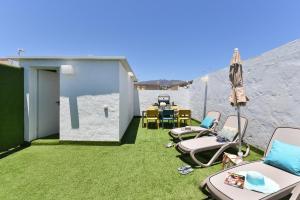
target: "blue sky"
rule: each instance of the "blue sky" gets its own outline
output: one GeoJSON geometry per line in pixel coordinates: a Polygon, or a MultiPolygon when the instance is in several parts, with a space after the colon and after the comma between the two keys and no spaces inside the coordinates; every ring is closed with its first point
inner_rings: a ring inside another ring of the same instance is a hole
{"type": "Polygon", "coordinates": [[[129,62],[140,80],[161,79],[180,79],[187,80],[227,66],[234,48],[238,46],[244,59],[253,57],[273,48],[293,40],[300,38],[300,0],[294,0],[203,0],[105,0],[85,0],[79,1],[57,0],[2,0],[0,16],[1,31],[0,38],[0,57],[12,55],[16,55],[17,48],[25,48],[25,56],[42,55],[81,55],[126,56],[129,62]]]}

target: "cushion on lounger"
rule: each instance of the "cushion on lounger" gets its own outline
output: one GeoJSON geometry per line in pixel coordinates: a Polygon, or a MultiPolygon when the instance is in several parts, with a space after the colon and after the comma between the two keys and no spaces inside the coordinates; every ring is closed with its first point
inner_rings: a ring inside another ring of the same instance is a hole
{"type": "Polygon", "coordinates": [[[221,138],[223,138],[228,139],[226,140],[232,142],[237,134],[238,130],[237,129],[232,127],[224,126],[220,132],[219,131],[218,136],[221,138]]]}
{"type": "Polygon", "coordinates": [[[207,116],[206,116],[203,121],[202,121],[200,126],[204,128],[208,128],[207,129],[211,128],[215,120],[214,118],[207,116]]]}
{"type": "Polygon", "coordinates": [[[265,159],[264,163],[268,164],[286,171],[298,176],[300,176],[300,147],[279,141],[280,140],[274,140],[270,151],[265,159]]]}

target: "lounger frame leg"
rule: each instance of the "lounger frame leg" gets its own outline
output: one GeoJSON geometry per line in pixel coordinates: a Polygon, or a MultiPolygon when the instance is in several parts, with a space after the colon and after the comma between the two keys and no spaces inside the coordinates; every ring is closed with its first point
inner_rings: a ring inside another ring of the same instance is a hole
{"type": "Polygon", "coordinates": [[[293,189],[292,194],[292,195],[289,200],[299,200],[300,198],[300,184],[299,184],[293,189]]]}
{"type": "Polygon", "coordinates": [[[243,157],[247,157],[250,153],[250,145],[248,144],[246,144],[247,148],[245,154],[244,153],[243,157]]]}
{"type": "Polygon", "coordinates": [[[210,196],[210,194],[208,190],[207,189],[207,183],[209,179],[209,177],[208,177],[200,184],[199,188],[202,192],[203,193],[208,196],[210,196]]]}
{"type": "MultiPolygon", "coordinates": [[[[183,138],[182,137],[186,135],[192,134],[196,134],[195,137],[196,138],[200,137],[204,135],[211,134],[209,133],[214,134],[214,133],[210,131],[212,130],[202,130],[204,131],[196,132],[198,131],[188,133],[186,134],[181,134],[175,135],[171,133],[173,132],[169,131],[169,135],[173,138],[176,139],[180,139],[178,140],[183,141],[183,138]]],[[[175,125],[175,122],[174,123],[175,125]]]]}
{"type": "Polygon", "coordinates": [[[231,147],[236,147],[237,144],[235,143],[229,143],[229,144],[222,146],[214,155],[207,163],[203,163],[197,159],[195,155],[198,153],[203,152],[203,150],[202,149],[196,150],[194,150],[189,153],[191,158],[192,158],[192,159],[198,166],[203,167],[208,167],[212,165],[225,150],[231,147]]]}
{"type": "Polygon", "coordinates": [[[180,138],[176,135],[172,134],[172,132],[170,131],[168,132],[171,137],[175,139],[179,139],[180,138]]]}

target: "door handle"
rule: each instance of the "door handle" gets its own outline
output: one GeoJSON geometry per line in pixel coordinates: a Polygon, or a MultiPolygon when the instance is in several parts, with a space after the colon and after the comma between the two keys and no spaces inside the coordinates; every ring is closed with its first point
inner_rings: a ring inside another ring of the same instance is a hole
{"type": "Polygon", "coordinates": [[[60,101],[56,101],[56,104],[59,105],[60,105],[60,101]]]}

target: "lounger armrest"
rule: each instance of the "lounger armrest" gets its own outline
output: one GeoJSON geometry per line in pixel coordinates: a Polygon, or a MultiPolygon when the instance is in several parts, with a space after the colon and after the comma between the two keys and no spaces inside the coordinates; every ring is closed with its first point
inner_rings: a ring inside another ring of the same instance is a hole
{"type": "MultiPolygon", "coordinates": [[[[219,149],[220,151],[225,150],[230,147],[234,147],[238,144],[234,142],[227,142],[229,143],[224,143],[224,145],[220,148],[219,149]]],[[[195,154],[203,151],[203,149],[201,148],[197,148],[199,149],[195,149],[190,152],[190,154],[195,154]]]]}
{"type": "Polygon", "coordinates": [[[299,200],[300,198],[300,184],[299,184],[293,189],[292,194],[292,195],[289,200],[299,200]]]}
{"type": "Polygon", "coordinates": [[[244,158],[248,156],[250,153],[250,145],[246,143],[243,143],[247,146],[245,154],[243,156],[244,158]]]}
{"type": "Polygon", "coordinates": [[[215,133],[210,130],[208,128],[207,130],[201,131],[194,137],[197,138],[198,138],[202,136],[208,134],[212,134],[210,133],[214,134],[215,133]]]}
{"type": "Polygon", "coordinates": [[[215,131],[216,128],[219,122],[220,121],[216,120],[213,122],[212,128],[211,126],[210,130],[215,131]]]}
{"type": "Polygon", "coordinates": [[[231,147],[234,147],[238,144],[235,142],[227,142],[229,143],[224,143],[224,145],[220,148],[219,149],[210,160],[209,162],[205,164],[200,161],[196,158],[196,154],[200,152],[202,152],[206,150],[208,149],[206,149],[200,148],[192,150],[190,153],[190,155],[193,161],[199,165],[199,166],[203,167],[207,167],[213,164],[218,157],[227,149],[231,147]]]}
{"type": "Polygon", "coordinates": [[[215,136],[219,135],[218,134],[218,132],[214,131],[210,131],[211,134],[215,136]]]}
{"type": "Polygon", "coordinates": [[[199,188],[202,192],[203,193],[208,196],[210,196],[210,194],[208,190],[207,189],[207,182],[209,181],[209,177],[206,178],[206,179],[202,181],[199,187],[199,188]]]}

